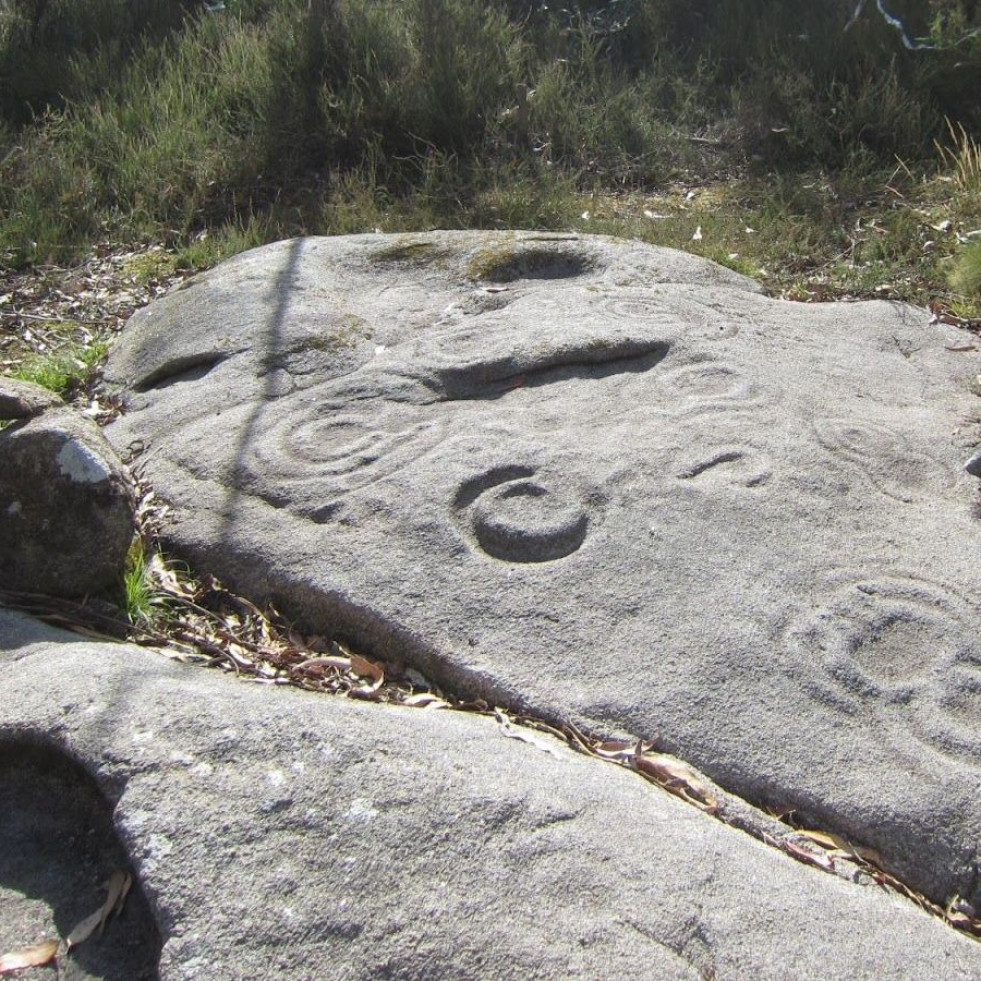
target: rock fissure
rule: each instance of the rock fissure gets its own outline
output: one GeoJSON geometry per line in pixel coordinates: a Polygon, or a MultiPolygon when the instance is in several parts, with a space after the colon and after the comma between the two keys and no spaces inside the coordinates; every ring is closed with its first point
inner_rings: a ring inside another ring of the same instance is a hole
{"type": "MultiPolygon", "coordinates": [[[[973,907],[955,898],[944,910],[883,869],[876,851],[853,843],[817,826],[796,826],[774,816],[781,808],[771,808],[769,813],[722,788],[682,760],[656,751],[656,740],[648,741],[635,736],[604,736],[584,731],[570,721],[554,717],[536,716],[506,704],[501,698],[484,701],[479,680],[466,700],[444,689],[433,690],[427,679],[417,676],[410,696],[397,687],[391,693],[377,688],[359,697],[385,704],[395,694],[405,705],[424,709],[436,707],[452,712],[493,717],[500,725],[500,735],[522,741],[561,759],[554,749],[543,740],[554,740],[593,759],[627,769],[701,811],[797,861],[851,883],[883,886],[942,920],[951,922],[972,934],[981,937],[981,921],[973,919],[973,907]]],[[[132,760],[120,753],[114,765],[111,754],[100,759],[96,770],[101,781],[112,785],[112,798],[118,800],[133,777],[165,772],[165,764],[152,760],[132,760]]],[[[293,803],[292,798],[279,798],[263,808],[269,814],[289,811],[293,803]]],[[[267,678],[260,663],[234,660],[236,672],[257,670],[257,679],[267,678]]],[[[34,736],[31,743],[40,752],[48,752],[51,731],[46,737],[34,736]]],[[[14,730],[0,733],[0,748],[21,736],[14,730]]],[[[204,645],[219,660],[225,654],[220,646],[204,645]]],[[[45,658],[45,652],[36,648],[23,656],[45,658]]],[[[201,644],[193,634],[184,634],[182,640],[192,644],[201,644]]],[[[166,635],[159,635],[158,642],[167,640],[166,635]]],[[[72,764],[84,766],[84,758],[72,764]]],[[[235,644],[230,634],[224,641],[235,644]]]]}

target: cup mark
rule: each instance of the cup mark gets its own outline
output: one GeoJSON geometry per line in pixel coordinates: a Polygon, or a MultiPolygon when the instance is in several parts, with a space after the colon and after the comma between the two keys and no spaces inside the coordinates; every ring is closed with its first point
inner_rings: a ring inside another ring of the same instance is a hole
{"type": "Polygon", "coordinates": [[[524,465],[507,465],[494,468],[464,483],[455,495],[453,504],[457,520],[470,544],[492,558],[509,563],[546,563],[570,556],[583,545],[591,522],[591,508],[567,486],[555,490],[539,478],[536,468],[524,465]]]}

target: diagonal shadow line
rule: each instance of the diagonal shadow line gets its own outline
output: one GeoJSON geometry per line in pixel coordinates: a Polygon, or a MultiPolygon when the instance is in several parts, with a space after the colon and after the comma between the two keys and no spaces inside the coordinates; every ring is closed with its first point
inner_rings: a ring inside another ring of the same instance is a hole
{"type": "MultiPolygon", "coordinates": [[[[256,395],[253,409],[239,432],[233,462],[232,479],[227,482],[220,517],[219,541],[229,543],[241,500],[246,494],[242,489],[248,477],[247,459],[249,450],[257,436],[262,417],[275,392],[276,372],[263,371],[264,385],[256,395]]],[[[291,294],[306,238],[295,238],[289,241],[287,257],[271,288],[275,301],[275,307],[264,336],[255,338],[263,347],[255,361],[258,366],[269,366],[275,363],[278,355],[285,349],[285,324],[289,311],[291,294]]]]}

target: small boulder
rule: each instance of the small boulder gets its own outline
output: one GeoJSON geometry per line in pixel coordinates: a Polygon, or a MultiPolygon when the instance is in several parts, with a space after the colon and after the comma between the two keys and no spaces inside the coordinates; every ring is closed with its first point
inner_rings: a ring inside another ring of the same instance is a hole
{"type": "Polygon", "coordinates": [[[0,420],[8,420],[32,418],[51,408],[64,405],[63,401],[58,395],[39,385],[29,382],[6,377],[0,377],[0,420]]]}
{"type": "Polygon", "coordinates": [[[54,408],[0,430],[0,588],[72,597],[101,590],[120,576],[135,529],[135,498],[131,479],[96,425],[65,408],[54,408]]]}

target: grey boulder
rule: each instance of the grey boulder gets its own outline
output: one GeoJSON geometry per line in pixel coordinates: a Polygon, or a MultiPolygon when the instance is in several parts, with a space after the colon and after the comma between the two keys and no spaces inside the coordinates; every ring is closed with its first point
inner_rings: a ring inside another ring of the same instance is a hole
{"type": "Polygon", "coordinates": [[[110,359],[106,377],[125,394],[127,413],[108,432],[115,445],[147,444],[146,474],[172,508],[166,535],[195,564],[321,628],[345,632],[382,657],[407,663],[452,689],[601,731],[651,736],[737,794],[878,849],[889,870],[941,903],[960,895],[981,909],[981,638],[978,488],[962,461],[981,441],[981,404],[972,388],[979,364],[952,326],[929,326],[926,312],[896,303],[802,304],[770,300],[748,279],[691,255],[611,239],[519,233],[436,233],[288,241],[239,255],[134,315],[110,359]]]}
{"type": "MultiPolygon", "coordinates": [[[[102,874],[128,857],[150,911],[149,925],[139,896],[125,925],[113,923],[62,963],[88,956],[89,976],[116,977],[104,965],[117,947],[140,939],[139,954],[156,962],[162,981],[413,979],[782,979],[981,978],[981,947],[894,894],[851,883],[808,868],[616,767],[575,754],[541,735],[529,744],[485,717],[373,705],[245,682],[169,661],[153,650],[87,641],[0,610],[0,761],[18,761],[11,795],[9,769],[0,763],[0,799],[31,802],[30,789],[46,790],[59,757],[79,785],[91,780],[104,801],[97,825],[111,815],[117,839],[109,843],[102,874]]],[[[0,854],[0,938],[16,942],[19,930],[48,916],[35,883],[45,876],[45,841],[37,838],[22,857],[25,873],[12,884],[0,854]]],[[[72,826],[44,825],[55,838],[90,836],[76,811],[72,826]]]]}
{"type": "Polygon", "coordinates": [[[61,596],[77,596],[100,590],[120,579],[127,551],[135,533],[135,502],[132,480],[95,423],[62,406],[14,423],[0,431],[0,589],[43,593],[61,596]]]}
{"type": "Polygon", "coordinates": [[[0,420],[7,420],[31,418],[51,408],[63,405],[63,400],[56,394],[34,383],[0,376],[0,420]]]}
{"type": "Polygon", "coordinates": [[[968,459],[964,465],[964,470],[973,476],[981,477],[981,448],[968,459]]]}

